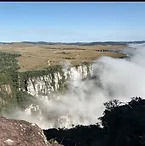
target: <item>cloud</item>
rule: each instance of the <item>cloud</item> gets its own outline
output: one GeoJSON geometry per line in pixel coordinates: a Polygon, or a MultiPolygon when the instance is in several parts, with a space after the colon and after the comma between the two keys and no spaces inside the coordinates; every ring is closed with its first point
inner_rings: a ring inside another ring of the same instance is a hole
{"type": "Polygon", "coordinates": [[[37,109],[36,115],[31,114],[30,109],[32,108],[32,104],[25,112],[20,110],[20,109],[10,115],[6,115],[19,119],[23,119],[32,122],[37,123],[41,128],[64,127],[71,127],[73,123],[73,125],[83,124],[84,125],[94,124],[98,121],[97,119],[103,114],[104,108],[103,103],[113,99],[117,99],[124,102],[130,101],[131,97],[141,96],[139,97],[145,98],[145,44],[141,45],[135,45],[129,46],[129,49],[124,50],[129,54],[131,54],[129,58],[125,59],[116,59],[109,57],[103,57],[93,63],[92,68],[93,68],[92,73],[93,79],[91,78],[84,80],[82,78],[78,72],[75,72],[76,78],[72,78],[68,83],[68,91],[63,95],[59,95],[55,98],[44,99],[40,97],[36,98],[38,105],[33,107],[37,109]]]}

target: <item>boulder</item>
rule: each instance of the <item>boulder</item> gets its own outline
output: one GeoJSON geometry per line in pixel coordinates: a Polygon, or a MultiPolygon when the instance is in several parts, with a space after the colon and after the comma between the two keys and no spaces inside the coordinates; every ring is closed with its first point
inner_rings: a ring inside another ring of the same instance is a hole
{"type": "Polygon", "coordinates": [[[17,120],[9,119],[2,117],[0,117],[0,146],[50,146],[52,145],[48,143],[44,135],[42,130],[35,124],[27,122],[23,120],[17,120]]]}

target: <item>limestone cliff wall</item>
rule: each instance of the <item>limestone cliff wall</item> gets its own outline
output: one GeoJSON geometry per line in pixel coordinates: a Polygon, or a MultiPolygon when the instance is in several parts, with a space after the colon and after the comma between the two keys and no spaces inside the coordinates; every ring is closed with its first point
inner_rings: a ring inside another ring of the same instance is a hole
{"type": "Polygon", "coordinates": [[[19,87],[23,89],[20,90],[26,91],[29,94],[33,96],[47,96],[52,93],[55,92],[59,91],[65,88],[66,84],[66,81],[74,79],[74,80],[78,78],[79,77],[83,79],[84,79],[88,76],[92,74],[91,73],[92,68],[91,64],[82,64],[82,65],[63,68],[57,68],[49,70],[46,71],[38,74],[37,73],[34,75],[29,75],[24,79],[22,80],[23,84],[23,87],[19,87]]]}

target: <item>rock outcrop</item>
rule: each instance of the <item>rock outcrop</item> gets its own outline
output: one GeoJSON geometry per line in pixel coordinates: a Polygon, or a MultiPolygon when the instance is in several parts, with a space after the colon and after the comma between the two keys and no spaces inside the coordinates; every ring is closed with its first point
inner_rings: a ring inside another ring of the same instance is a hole
{"type": "Polygon", "coordinates": [[[51,146],[47,141],[44,135],[42,130],[35,124],[30,123],[23,120],[19,120],[7,119],[3,117],[0,117],[0,146],[51,146]]]}
{"type": "Polygon", "coordinates": [[[12,94],[13,96],[12,88],[10,84],[0,84],[0,103],[1,105],[5,105],[9,103],[7,102],[11,102],[9,101],[12,100],[12,94]]]}

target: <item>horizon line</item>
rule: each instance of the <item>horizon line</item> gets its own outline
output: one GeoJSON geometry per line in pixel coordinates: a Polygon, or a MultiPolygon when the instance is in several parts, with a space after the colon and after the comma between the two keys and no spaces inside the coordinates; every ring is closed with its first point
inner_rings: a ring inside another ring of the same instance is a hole
{"type": "Polygon", "coordinates": [[[26,40],[22,41],[0,41],[0,43],[28,43],[26,42],[31,43],[31,42],[34,43],[40,43],[38,42],[43,43],[43,42],[46,43],[98,43],[113,42],[145,42],[145,40],[135,40],[123,41],[125,40],[117,41],[113,40],[109,41],[75,41],[71,42],[57,41],[41,41],[43,40],[37,41],[31,41],[26,40]]]}

